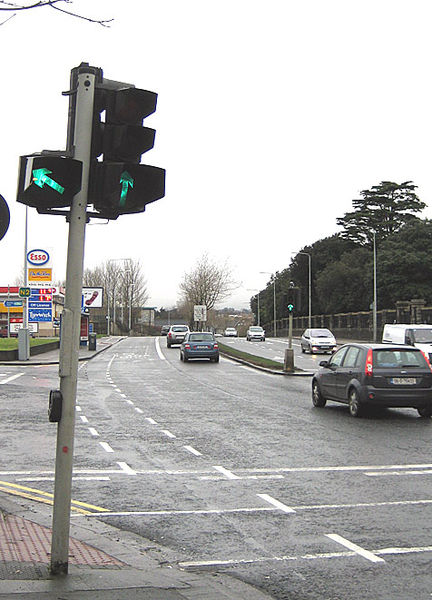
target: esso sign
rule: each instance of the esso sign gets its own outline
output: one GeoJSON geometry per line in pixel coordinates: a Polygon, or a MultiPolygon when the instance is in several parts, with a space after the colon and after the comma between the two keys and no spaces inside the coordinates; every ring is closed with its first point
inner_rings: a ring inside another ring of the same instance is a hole
{"type": "Polygon", "coordinates": [[[39,249],[35,249],[27,252],[27,260],[30,264],[38,266],[44,265],[49,261],[50,257],[48,252],[44,250],[39,249]]]}

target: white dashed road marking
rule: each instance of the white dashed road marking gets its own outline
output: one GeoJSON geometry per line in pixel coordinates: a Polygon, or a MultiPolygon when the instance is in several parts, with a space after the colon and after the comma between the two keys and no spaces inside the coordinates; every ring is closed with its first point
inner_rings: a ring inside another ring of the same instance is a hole
{"type": "Polygon", "coordinates": [[[269,494],[257,494],[257,496],[277,508],[286,513],[295,513],[295,510],[294,510],[286,505],[268,495],[269,494]]]}
{"type": "Polygon", "coordinates": [[[377,556],[373,553],[359,546],[337,534],[324,534],[329,538],[366,559],[370,561],[375,563],[380,562],[385,562],[384,559],[377,556]]]}
{"type": "Polygon", "coordinates": [[[0,381],[0,385],[6,384],[24,375],[24,372],[20,372],[22,373],[19,373],[9,377],[4,380],[0,381]]]}

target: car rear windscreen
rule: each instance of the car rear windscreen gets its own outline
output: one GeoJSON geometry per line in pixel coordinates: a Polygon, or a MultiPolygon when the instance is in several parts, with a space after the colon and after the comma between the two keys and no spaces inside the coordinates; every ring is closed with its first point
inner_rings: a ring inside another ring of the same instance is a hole
{"type": "Polygon", "coordinates": [[[389,368],[400,368],[419,367],[424,368],[427,364],[425,358],[421,352],[413,349],[401,350],[382,349],[373,351],[373,363],[374,367],[389,368]]]}

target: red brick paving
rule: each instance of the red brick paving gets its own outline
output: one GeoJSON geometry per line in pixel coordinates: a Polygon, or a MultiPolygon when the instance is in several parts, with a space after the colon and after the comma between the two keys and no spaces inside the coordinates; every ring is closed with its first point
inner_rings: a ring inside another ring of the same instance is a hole
{"type": "MultiPolygon", "coordinates": [[[[51,535],[51,529],[40,525],[18,516],[0,513],[0,562],[8,562],[15,561],[19,562],[46,563],[50,561],[51,535]]],[[[125,564],[106,553],[76,539],[70,537],[69,548],[69,563],[77,565],[116,567],[126,566],[125,564]]]]}

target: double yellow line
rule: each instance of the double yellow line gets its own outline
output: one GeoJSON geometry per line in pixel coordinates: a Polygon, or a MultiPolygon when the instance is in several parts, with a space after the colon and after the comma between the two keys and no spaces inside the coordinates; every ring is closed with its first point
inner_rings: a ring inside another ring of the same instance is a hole
{"type": "MultiPolygon", "coordinates": [[[[53,505],[54,499],[54,495],[50,493],[16,484],[3,481],[0,481],[0,491],[1,491],[24,498],[44,503],[49,505],[53,505]]],[[[92,514],[102,512],[110,512],[109,510],[101,507],[74,500],[71,500],[71,510],[85,515],[88,514],[92,514]]]]}

